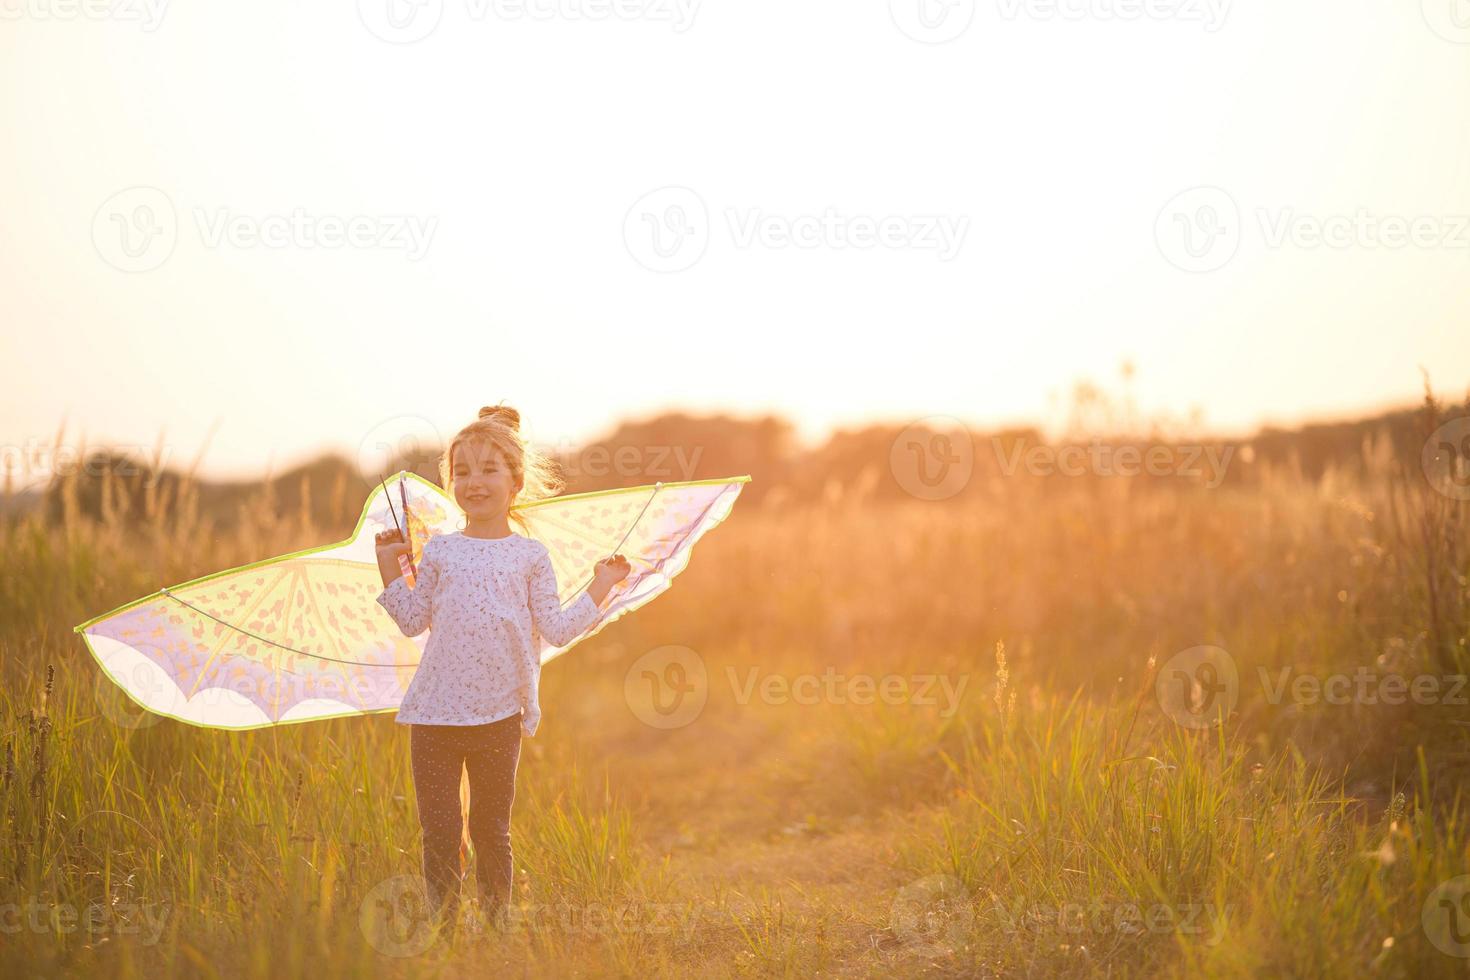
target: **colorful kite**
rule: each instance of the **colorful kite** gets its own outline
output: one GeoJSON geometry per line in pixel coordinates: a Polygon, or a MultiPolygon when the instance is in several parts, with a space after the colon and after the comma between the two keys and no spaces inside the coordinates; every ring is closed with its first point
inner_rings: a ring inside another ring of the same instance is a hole
{"type": "MultiPolygon", "coordinates": [[[[382,589],[373,536],[404,522],[412,543],[412,564],[417,567],[429,537],[456,531],[464,514],[449,494],[412,472],[399,472],[370,494],[353,536],[343,542],[263,560],[161,590],[75,627],[107,675],[145,709],[197,726],[242,729],[396,710],[420,660],[429,633],[406,638],[376,600],[382,589]]],[[[595,562],[620,551],[631,561],[631,572],[609,592],[600,620],[559,649],[541,637],[543,664],[665,591],[688,563],[694,543],[727,517],[748,476],[570,494],[516,505],[530,535],[548,548],[564,605],[591,583],[595,562]]]]}

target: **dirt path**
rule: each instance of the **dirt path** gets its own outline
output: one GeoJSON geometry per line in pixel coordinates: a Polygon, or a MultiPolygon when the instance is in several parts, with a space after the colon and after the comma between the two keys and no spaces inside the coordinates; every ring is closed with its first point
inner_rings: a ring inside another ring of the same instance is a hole
{"type": "Polygon", "coordinates": [[[608,771],[615,791],[635,806],[639,840],[668,872],[673,900],[697,907],[700,929],[695,938],[699,962],[722,969],[741,964],[830,976],[860,976],[921,973],[922,964],[907,962],[905,943],[890,930],[893,902],[908,877],[901,869],[895,843],[915,831],[918,815],[891,812],[861,813],[856,799],[846,812],[834,812],[826,796],[802,792],[802,780],[791,773],[821,772],[820,760],[801,757],[775,729],[747,723],[737,729],[702,733],[699,772],[687,772],[688,747],[667,751],[655,735],[636,737],[650,745],[622,744],[608,771]]]}

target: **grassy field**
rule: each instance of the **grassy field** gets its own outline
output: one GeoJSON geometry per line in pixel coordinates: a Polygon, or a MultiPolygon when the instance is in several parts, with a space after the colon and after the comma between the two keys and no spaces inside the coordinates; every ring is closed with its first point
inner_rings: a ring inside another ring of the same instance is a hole
{"type": "Polygon", "coordinates": [[[492,970],[531,976],[1454,976],[1470,969],[1470,871],[1463,783],[1470,712],[1451,688],[1466,671],[1468,508],[1386,459],[1367,460],[1361,476],[1269,477],[1241,487],[1140,487],[1131,481],[1004,481],[953,502],[883,502],[856,485],[803,505],[776,497],[736,508],[669,593],[544,669],[542,731],[524,744],[514,817],[516,900],[503,930],[467,919],[451,934],[436,935],[416,917],[417,832],[405,729],[380,716],[241,733],[205,731],[141,713],[102,677],[71,625],[170,582],[344,536],[361,501],[346,501],[336,527],[276,511],[266,490],[226,533],[212,533],[188,497],[150,501],[147,521],[24,518],[4,525],[0,705],[0,974],[29,975],[421,976],[492,970]],[[642,668],[651,655],[677,659],[701,689],[697,716],[659,716],[642,668]],[[1393,677],[1441,682],[1432,697],[1393,698],[1393,677]]]}

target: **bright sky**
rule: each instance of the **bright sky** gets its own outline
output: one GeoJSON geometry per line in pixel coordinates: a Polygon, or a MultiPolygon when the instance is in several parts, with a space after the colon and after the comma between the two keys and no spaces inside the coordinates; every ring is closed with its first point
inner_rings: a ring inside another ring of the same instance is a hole
{"type": "Polygon", "coordinates": [[[834,427],[948,414],[978,425],[1047,420],[1077,378],[1112,382],[1128,358],[1143,409],[1184,414],[1194,407],[1220,432],[1355,412],[1416,399],[1423,365],[1447,396],[1470,386],[1470,127],[1470,4],[1462,0],[840,0],[378,0],[167,5],[160,0],[0,0],[0,260],[7,383],[0,391],[0,444],[50,439],[64,415],[73,438],[151,446],[163,431],[175,462],[188,462],[217,422],[205,472],[256,475],[332,445],[353,454],[374,433],[425,425],[451,433],[483,404],[507,400],[543,444],[594,438],[619,418],[672,409],[787,414],[809,438],[834,427]]]}

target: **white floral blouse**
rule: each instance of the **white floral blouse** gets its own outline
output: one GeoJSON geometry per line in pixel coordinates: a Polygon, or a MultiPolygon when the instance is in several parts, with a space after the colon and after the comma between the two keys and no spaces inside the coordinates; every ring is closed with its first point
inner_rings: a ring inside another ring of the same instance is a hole
{"type": "Polygon", "coordinates": [[[557,647],[568,644],[596,622],[601,610],[585,590],[564,609],[560,604],[555,573],[545,544],[514,532],[503,538],[477,538],[458,533],[434,536],[425,546],[413,590],[400,576],[376,597],[407,637],[433,627],[421,661],[399,708],[396,721],[403,724],[478,725],[501,720],[522,711],[522,734],[533,737],[539,723],[540,635],[557,647]]]}

